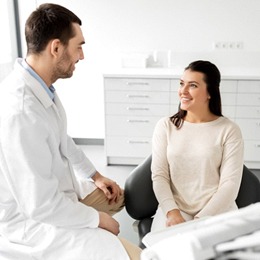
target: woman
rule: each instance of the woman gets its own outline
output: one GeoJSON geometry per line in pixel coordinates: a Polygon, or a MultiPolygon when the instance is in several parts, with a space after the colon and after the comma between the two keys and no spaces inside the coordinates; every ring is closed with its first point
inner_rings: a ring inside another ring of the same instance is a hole
{"type": "Polygon", "coordinates": [[[237,125],[222,115],[221,106],[221,100],[219,87],[221,78],[218,68],[210,62],[200,60],[191,63],[185,70],[181,79],[178,93],[180,101],[179,111],[171,117],[162,118],[156,125],[153,136],[152,166],[152,174],[153,186],[159,205],[158,209],[155,215],[152,227],[153,231],[194,219],[215,215],[232,210],[237,209],[235,201],[240,187],[243,167],[243,142],[241,132],[237,125]]]}

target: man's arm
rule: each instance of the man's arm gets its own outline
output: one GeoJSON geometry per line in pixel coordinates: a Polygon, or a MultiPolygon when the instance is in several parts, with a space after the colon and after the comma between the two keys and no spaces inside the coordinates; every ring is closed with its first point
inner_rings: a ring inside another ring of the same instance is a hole
{"type": "Polygon", "coordinates": [[[109,201],[109,203],[117,202],[119,198],[123,193],[123,191],[118,184],[114,181],[102,175],[97,171],[92,177],[96,186],[104,192],[109,201]]]}

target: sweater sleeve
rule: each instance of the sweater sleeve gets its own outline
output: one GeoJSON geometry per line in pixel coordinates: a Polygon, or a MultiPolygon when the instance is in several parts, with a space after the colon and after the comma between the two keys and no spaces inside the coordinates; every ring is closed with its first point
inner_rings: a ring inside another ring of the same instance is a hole
{"type": "Polygon", "coordinates": [[[238,194],[241,182],[243,169],[243,163],[244,145],[241,132],[238,126],[232,123],[232,127],[229,131],[223,145],[223,155],[220,170],[220,178],[219,185],[217,190],[205,206],[195,217],[201,217],[219,214],[225,212],[231,208],[238,194]]]}
{"type": "Polygon", "coordinates": [[[151,167],[152,173],[153,188],[157,199],[165,215],[166,215],[168,211],[178,208],[178,207],[174,199],[172,191],[170,185],[171,187],[170,181],[171,182],[168,162],[167,157],[167,146],[168,138],[167,136],[168,118],[163,118],[159,120],[154,130],[152,141],[152,163],[151,167]]]}

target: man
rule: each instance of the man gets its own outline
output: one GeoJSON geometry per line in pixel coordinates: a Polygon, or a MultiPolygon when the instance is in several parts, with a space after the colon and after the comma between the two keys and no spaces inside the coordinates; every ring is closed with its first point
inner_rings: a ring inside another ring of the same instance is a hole
{"type": "Polygon", "coordinates": [[[46,260],[63,259],[74,260],[89,259],[139,259],[140,249],[124,239],[118,239],[119,223],[110,216],[123,207],[123,192],[115,182],[101,175],[67,134],[66,129],[66,114],[52,84],[60,78],[68,78],[72,76],[76,63],[84,58],[82,46],[85,42],[80,26],[82,21],[73,13],[64,7],[53,4],[43,4],[31,14],[26,23],[25,33],[27,45],[27,54],[26,59],[17,59],[13,71],[2,83],[0,89],[0,204],[0,259],[42,259],[46,260]]]}

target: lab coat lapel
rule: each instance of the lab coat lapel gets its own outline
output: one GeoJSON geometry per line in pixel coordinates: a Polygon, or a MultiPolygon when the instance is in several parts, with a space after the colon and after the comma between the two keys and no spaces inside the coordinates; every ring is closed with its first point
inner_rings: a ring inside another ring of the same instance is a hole
{"type": "Polygon", "coordinates": [[[62,153],[66,158],[67,156],[67,120],[65,111],[61,102],[56,92],[55,94],[54,103],[55,103],[53,106],[59,118],[59,124],[61,136],[61,144],[60,148],[62,153]]]}

